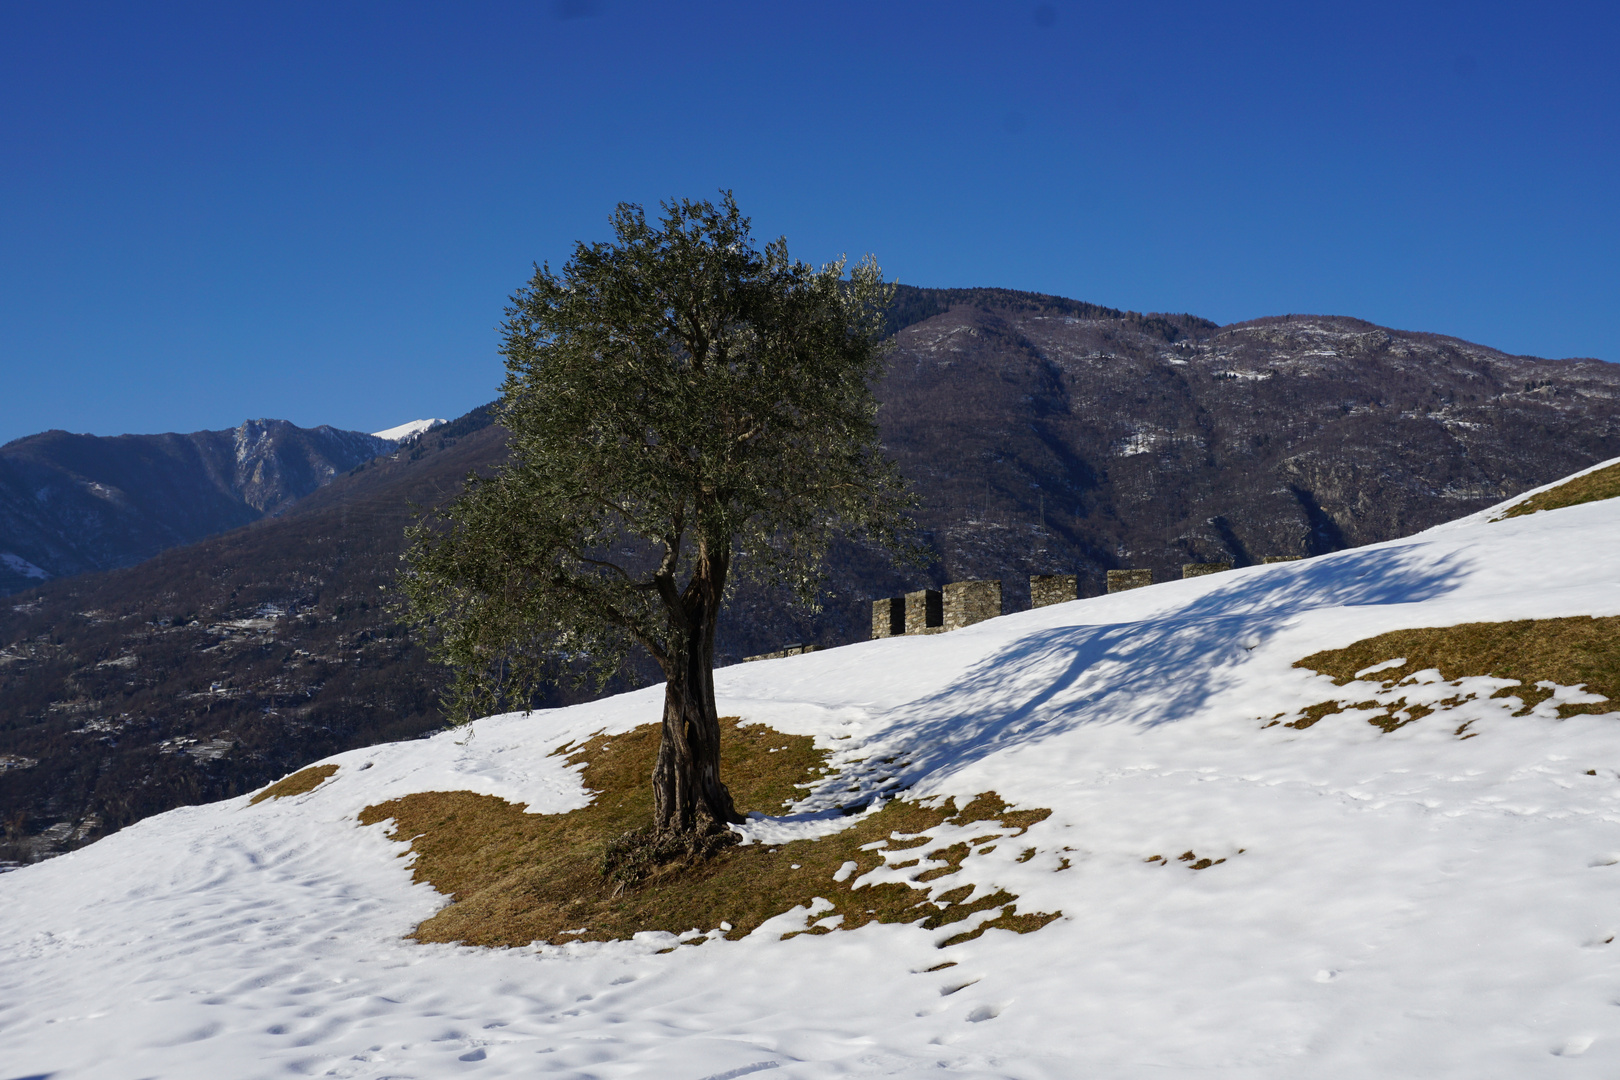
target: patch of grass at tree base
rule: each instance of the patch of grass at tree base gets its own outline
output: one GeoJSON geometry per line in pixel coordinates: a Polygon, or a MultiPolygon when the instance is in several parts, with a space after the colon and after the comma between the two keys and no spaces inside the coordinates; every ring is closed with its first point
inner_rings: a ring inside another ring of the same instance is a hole
{"type": "MultiPolygon", "coordinates": [[[[649,780],[658,746],[657,724],[559,749],[583,767],[582,782],[596,794],[590,806],[564,814],[527,814],[522,805],[464,791],[420,793],[368,807],[359,816],[362,825],[393,819],[392,839],[411,840],[415,880],[428,883],[454,900],[411,934],[418,941],[497,946],[628,939],[640,931],[683,932],[729,925],[727,938],[741,938],[772,917],[822,898],[831,903],[804,933],[817,934],[879,922],[907,922],[938,930],[994,910],[996,914],[941,942],[942,947],[974,938],[993,926],[1024,934],[1044,926],[1061,913],[1019,913],[1015,896],[1000,889],[971,900],[972,885],[940,888],[931,884],[957,872],[972,848],[963,842],[926,850],[929,829],[984,821],[995,830],[974,838],[975,844],[1018,835],[1051,813],[1046,809],[1013,810],[992,792],[979,795],[959,810],[951,799],[925,803],[894,799],[832,836],[777,845],[725,845],[708,856],[666,862],[650,859],[638,884],[614,881],[603,873],[604,856],[615,842],[647,826],[653,813],[649,780]],[[936,866],[904,882],[852,888],[852,881],[883,863],[879,848],[917,848],[936,866]],[[854,872],[833,880],[845,862],[856,863],[854,872]]],[[[722,774],[740,808],[779,814],[826,770],[826,754],[813,748],[813,740],[726,718],[722,774]]]]}
{"type": "Polygon", "coordinates": [[[337,771],[339,766],[335,764],[324,764],[309,767],[294,773],[261,790],[250,799],[250,805],[255,805],[262,801],[272,798],[277,799],[306,793],[313,790],[337,771]]]}

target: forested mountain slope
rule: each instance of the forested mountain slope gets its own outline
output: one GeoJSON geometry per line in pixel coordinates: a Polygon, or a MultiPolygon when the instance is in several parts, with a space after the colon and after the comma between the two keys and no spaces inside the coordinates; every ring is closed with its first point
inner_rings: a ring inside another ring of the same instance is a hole
{"type": "Polygon", "coordinates": [[[323,752],[417,734],[441,723],[435,701],[442,678],[386,611],[404,532],[416,504],[430,504],[458,487],[468,469],[490,466],[504,457],[503,432],[480,410],[387,457],[368,462],[276,518],[168,552],[133,567],[56,581],[12,599],[0,612],[0,810],[14,840],[57,825],[52,841],[99,833],[178,804],[225,797],[323,752]]]}
{"type": "Polygon", "coordinates": [[[1405,535],[1472,511],[1620,452],[1620,366],[1598,361],[1551,361],[1512,356],[1455,339],[1395,331],[1347,318],[1288,316],[1218,328],[1189,317],[1097,318],[1034,302],[1022,307],[964,305],[902,330],[882,395],[885,442],[922,493],[948,578],[1008,572],[1011,556],[1032,572],[1079,568],[1098,584],[1107,567],[1151,566],[1161,578],[1184,562],[1224,560],[1243,566],[1266,555],[1311,555],[1405,535]]]}

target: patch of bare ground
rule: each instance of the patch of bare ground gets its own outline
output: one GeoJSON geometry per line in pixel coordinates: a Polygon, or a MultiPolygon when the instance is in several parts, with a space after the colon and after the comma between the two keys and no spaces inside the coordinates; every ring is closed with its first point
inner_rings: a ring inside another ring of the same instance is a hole
{"type": "MultiPolygon", "coordinates": [[[[1416,685],[1418,673],[1434,670],[1447,685],[1471,677],[1484,676],[1513,681],[1490,696],[1518,698],[1522,705],[1513,714],[1523,717],[1553,696],[1559,687],[1582,687],[1587,695],[1603,695],[1603,701],[1559,702],[1555,707],[1560,719],[1580,714],[1605,714],[1620,710],[1620,616],[1525,620],[1402,630],[1364,639],[1342,649],[1317,652],[1293,665],[1327,675],[1340,687],[1356,682],[1364,692],[1369,684],[1379,684],[1385,694],[1352,703],[1334,699],[1306,707],[1292,716],[1280,714],[1265,724],[1305,729],[1325,718],[1348,710],[1371,710],[1367,722],[1388,733],[1432,713],[1445,711],[1472,696],[1464,692],[1437,702],[1409,704],[1405,696],[1391,700],[1387,692],[1416,685]]],[[[1466,723],[1457,729],[1458,738],[1470,738],[1466,723]]]]}
{"type": "Polygon", "coordinates": [[[1620,463],[1575,478],[1514,505],[1492,520],[1501,520],[1531,514],[1539,511],[1556,509],[1620,496],[1620,463]]]}
{"type": "MultiPolygon", "coordinates": [[[[1207,856],[1199,856],[1193,850],[1188,850],[1175,858],[1174,862],[1187,863],[1187,868],[1193,870],[1202,870],[1227,862],[1225,857],[1213,859],[1207,856]]],[[[1144,862],[1166,866],[1174,865],[1171,860],[1162,855],[1155,855],[1144,859],[1144,862]]],[[[1246,849],[1239,849],[1237,854],[1243,854],[1246,849]]]]}
{"type": "Polygon", "coordinates": [[[250,800],[250,805],[255,805],[267,799],[277,799],[306,793],[314,789],[337,772],[339,766],[335,764],[322,764],[308,767],[292,774],[266,787],[254,795],[250,800]]]}
{"type": "MultiPolygon", "coordinates": [[[[962,932],[941,939],[941,947],[977,937],[992,926],[1026,934],[1045,925],[1061,913],[1021,913],[1012,894],[951,881],[973,849],[986,854],[995,841],[1015,838],[1051,813],[1045,809],[1015,810],[993,793],[981,794],[959,809],[952,800],[892,800],[832,836],[777,845],[729,845],[668,862],[652,861],[633,876],[615,875],[609,854],[652,819],[649,778],[658,746],[657,725],[558,748],[595,796],[588,807],[562,814],[527,814],[523,805],[469,792],[423,792],[365,808],[361,825],[392,819],[391,838],[411,841],[415,881],[428,883],[454,901],[412,931],[416,941],[496,946],[628,939],[638,932],[719,929],[736,940],[775,916],[822,899],[814,925],[801,932],[815,934],[877,922],[917,923],[932,930],[963,924],[962,932]],[[916,851],[916,871],[905,881],[854,886],[859,876],[885,864],[884,851],[916,851]],[[931,830],[982,823],[984,829],[948,843],[930,836],[931,830]]],[[[780,814],[827,770],[826,756],[810,739],[724,718],[723,772],[738,807],[780,814]]]]}

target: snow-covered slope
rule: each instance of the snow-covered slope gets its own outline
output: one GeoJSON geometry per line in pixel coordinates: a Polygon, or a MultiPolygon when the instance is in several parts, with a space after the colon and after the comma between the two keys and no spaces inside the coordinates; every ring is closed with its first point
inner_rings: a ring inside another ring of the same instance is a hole
{"type": "MultiPolygon", "coordinates": [[[[741,941],[711,940],[665,953],[673,938],[504,950],[413,944],[400,938],[446,900],[410,878],[405,846],[354,820],[363,806],[413,791],[470,789],[557,812],[586,802],[575,773],[547,753],[565,740],[655,720],[658,688],[550,713],[491,717],[464,731],[339,755],[337,776],[309,794],[250,806],[245,798],[155,816],[79,852],[0,877],[0,1075],[72,1078],[281,1076],[731,1078],[772,1069],[772,1077],[1614,1077],[1620,1062],[1620,716],[1509,715],[1510,703],[1483,695],[1387,734],[1349,715],[1297,730],[1263,721],[1328,697],[1328,679],[1292,665],[1305,655],[1403,627],[1620,612],[1620,499],[1496,522],[1476,519],[1391,543],[1044,608],[933,637],[891,639],[725,669],[715,676],[724,709],[787,731],[815,734],[849,764],[905,752],[913,794],[998,792],[1010,802],[1055,811],[1021,839],[1040,855],[1019,863],[1012,847],[966,860],[963,876],[1019,894],[1021,908],[1064,916],[1027,936],[998,930],[941,951],[938,932],[899,924],[779,940],[810,913],[790,912],[741,941]],[[1226,861],[1197,872],[1174,860],[1184,850],[1226,861]]],[[[756,838],[826,832],[843,820],[812,812],[747,825],[756,838]]]]}
{"type": "Polygon", "coordinates": [[[444,419],[430,419],[414,420],[385,430],[373,433],[374,437],[400,442],[407,440],[446,423],[444,419]]]}

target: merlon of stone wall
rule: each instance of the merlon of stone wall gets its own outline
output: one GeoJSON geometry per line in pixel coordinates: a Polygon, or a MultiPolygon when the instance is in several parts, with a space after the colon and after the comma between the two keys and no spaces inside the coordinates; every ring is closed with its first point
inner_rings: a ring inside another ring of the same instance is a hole
{"type": "Polygon", "coordinates": [[[873,601],[872,610],[872,639],[903,635],[905,631],[905,616],[906,606],[904,597],[891,597],[873,601]]]}
{"type": "Polygon", "coordinates": [[[944,629],[950,631],[1000,616],[1002,612],[1002,589],[1000,580],[952,582],[944,587],[944,629]]]}
{"type": "Polygon", "coordinates": [[[1210,562],[1208,563],[1188,563],[1182,565],[1182,575],[1183,579],[1198,577],[1231,570],[1233,565],[1228,562],[1210,562]]]}
{"type": "Polygon", "coordinates": [[[938,590],[924,589],[906,593],[905,600],[904,633],[909,635],[944,629],[942,595],[938,590]]]}
{"type": "Polygon", "coordinates": [[[1078,597],[1078,575],[1031,575],[1030,580],[1031,607],[1036,608],[1074,600],[1078,597]]]}
{"type": "Polygon", "coordinates": [[[1152,569],[1123,569],[1107,571],[1107,593],[1113,593],[1149,586],[1153,583],[1152,569]]]}
{"type": "Polygon", "coordinates": [[[1295,561],[1299,561],[1304,557],[1300,556],[1265,556],[1263,559],[1263,564],[1283,563],[1295,561]]]}

